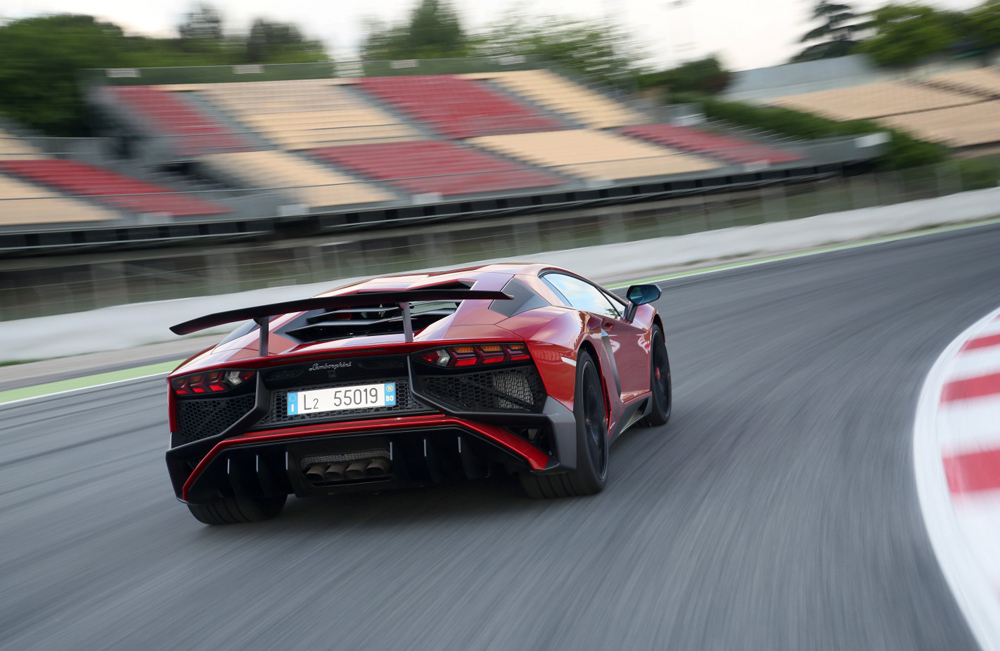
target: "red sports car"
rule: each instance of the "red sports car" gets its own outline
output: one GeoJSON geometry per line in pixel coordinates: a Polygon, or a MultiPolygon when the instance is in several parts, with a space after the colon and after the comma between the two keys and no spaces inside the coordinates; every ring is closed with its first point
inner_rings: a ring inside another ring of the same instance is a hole
{"type": "Polygon", "coordinates": [[[506,263],[445,272],[381,277],[337,289],[317,297],[214,314],[171,327],[179,335],[229,323],[245,321],[219,344],[187,360],[168,377],[171,447],[165,457],[176,495],[200,522],[218,524],[261,520],[279,514],[289,493],[306,496],[423,485],[461,478],[477,478],[499,471],[517,474],[530,497],[540,498],[599,493],[607,481],[610,443],[633,423],[663,425],[671,413],[671,377],[662,321],[651,303],[661,296],[656,285],[630,286],[626,300],[571,272],[546,265],[506,263]]]}

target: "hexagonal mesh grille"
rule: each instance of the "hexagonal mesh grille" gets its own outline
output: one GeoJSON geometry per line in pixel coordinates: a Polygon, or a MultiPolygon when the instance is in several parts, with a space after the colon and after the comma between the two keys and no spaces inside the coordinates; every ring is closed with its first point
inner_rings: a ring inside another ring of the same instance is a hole
{"type": "Polygon", "coordinates": [[[304,391],[358,385],[359,381],[324,384],[286,390],[273,391],[270,410],[260,425],[270,425],[314,421],[324,421],[350,419],[368,415],[383,416],[396,415],[400,412],[411,412],[425,409],[412,397],[409,387],[409,381],[405,378],[388,378],[379,382],[396,382],[397,406],[378,408],[367,408],[344,410],[311,414],[287,415],[287,395],[289,391],[304,391]]]}
{"type": "Polygon", "coordinates": [[[233,397],[222,397],[207,399],[177,400],[177,418],[178,430],[175,434],[176,444],[184,444],[210,437],[221,433],[253,409],[255,402],[255,394],[249,394],[233,397]]]}
{"type": "Polygon", "coordinates": [[[429,396],[444,403],[454,405],[464,410],[475,411],[506,411],[537,412],[541,410],[545,397],[544,387],[536,370],[532,367],[496,370],[473,373],[425,376],[421,378],[422,385],[429,396]]]}

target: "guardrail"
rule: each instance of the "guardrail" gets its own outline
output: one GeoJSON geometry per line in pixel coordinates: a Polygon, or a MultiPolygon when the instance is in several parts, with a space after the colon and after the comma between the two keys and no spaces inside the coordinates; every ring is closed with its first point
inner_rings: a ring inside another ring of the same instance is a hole
{"type": "Polygon", "coordinates": [[[901,171],[873,173],[801,182],[795,185],[774,183],[722,194],[692,193],[652,202],[544,212],[452,222],[426,217],[401,222],[396,228],[358,232],[345,225],[320,236],[276,240],[272,238],[223,247],[200,243],[200,247],[139,249],[52,258],[0,259],[0,321],[69,312],[127,303],[234,292],[263,287],[318,282],[329,279],[388,273],[495,258],[513,258],[536,253],[763,223],[935,197],[996,185],[1000,161],[992,172],[981,166],[975,174],[955,164],[901,171]]]}

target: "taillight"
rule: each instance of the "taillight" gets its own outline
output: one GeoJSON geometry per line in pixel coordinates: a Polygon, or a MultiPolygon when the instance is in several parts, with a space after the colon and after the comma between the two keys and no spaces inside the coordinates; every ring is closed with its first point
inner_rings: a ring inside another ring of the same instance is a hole
{"type": "Polygon", "coordinates": [[[172,379],[171,384],[175,394],[179,396],[196,395],[202,395],[225,392],[236,388],[255,377],[255,370],[223,370],[189,375],[172,379]]]}
{"type": "Polygon", "coordinates": [[[421,352],[416,355],[417,359],[425,363],[438,367],[457,368],[478,366],[510,362],[529,361],[531,357],[525,344],[521,343],[513,344],[485,344],[450,346],[421,352]]]}

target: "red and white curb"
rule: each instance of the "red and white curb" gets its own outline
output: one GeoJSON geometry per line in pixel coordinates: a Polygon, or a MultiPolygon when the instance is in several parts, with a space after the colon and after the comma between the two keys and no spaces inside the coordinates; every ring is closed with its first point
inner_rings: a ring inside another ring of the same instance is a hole
{"type": "Polygon", "coordinates": [[[947,347],[929,372],[919,398],[914,427],[915,478],[925,523],[936,555],[945,577],[976,638],[984,650],[1000,651],[1000,312],[999,308],[971,326],[947,347]]]}

